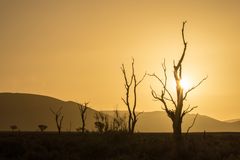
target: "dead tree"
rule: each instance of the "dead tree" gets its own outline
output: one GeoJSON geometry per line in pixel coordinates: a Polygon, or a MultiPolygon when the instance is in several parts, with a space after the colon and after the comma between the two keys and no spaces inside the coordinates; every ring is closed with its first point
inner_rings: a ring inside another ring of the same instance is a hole
{"type": "Polygon", "coordinates": [[[85,104],[78,104],[79,112],[80,110],[81,118],[82,126],[80,128],[82,133],[86,132],[85,131],[85,124],[87,123],[85,123],[87,116],[86,112],[87,114],[86,110],[87,112],[87,107],[88,103],[83,103],[85,104]]]}
{"type": "Polygon", "coordinates": [[[134,133],[135,126],[137,122],[138,118],[138,116],[143,112],[136,113],[137,101],[137,88],[139,84],[143,81],[146,75],[146,72],[144,75],[141,79],[142,80],[137,81],[136,75],[135,74],[134,63],[134,59],[132,59],[132,65],[131,67],[132,71],[130,79],[130,81],[127,77],[126,69],[123,63],[121,69],[124,77],[126,94],[125,98],[122,98],[122,99],[124,103],[127,107],[129,115],[128,120],[128,132],[130,133],[134,133]],[[130,101],[130,97],[131,87],[133,87],[133,103],[131,106],[130,101]]]}
{"type": "Polygon", "coordinates": [[[149,76],[152,76],[156,78],[161,84],[163,88],[160,95],[155,92],[156,91],[152,89],[151,93],[154,99],[160,101],[163,105],[162,109],[165,110],[168,116],[172,121],[173,132],[174,136],[178,139],[181,138],[182,134],[182,121],[184,116],[188,113],[194,110],[197,106],[192,107],[188,106],[188,107],[184,109],[184,102],[191,91],[198,87],[201,83],[207,79],[207,76],[201,80],[198,84],[189,89],[185,91],[184,90],[183,86],[181,85],[182,75],[182,65],[186,52],[187,47],[187,43],[185,40],[184,31],[186,22],[187,21],[183,22],[182,31],[182,39],[184,46],[184,48],[181,57],[176,65],[174,60],[173,65],[174,72],[173,70],[174,75],[174,79],[176,84],[176,98],[175,100],[173,95],[167,87],[167,77],[165,61],[165,59],[162,65],[163,70],[164,74],[164,80],[160,79],[156,74],[152,74],[149,76]],[[171,104],[173,107],[173,109],[170,108],[171,104]]]}
{"type": "Polygon", "coordinates": [[[61,132],[62,126],[62,122],[64,117],[61,110],[62,110],[63,107],[61,107],[57,110],[59,111],[54,111],[51,107],[50,110],[53,114],[55,116],[55,120],[59,135],[61,132]]]}

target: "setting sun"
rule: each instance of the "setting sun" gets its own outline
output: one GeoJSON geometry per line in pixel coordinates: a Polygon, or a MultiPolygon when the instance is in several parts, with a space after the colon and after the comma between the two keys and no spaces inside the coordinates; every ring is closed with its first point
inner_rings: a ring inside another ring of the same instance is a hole
{"type": "Polygon", "coordinates": [[[189,88],[189,84],[187,80],[185,79],[181,79],[180,84],[184,90],[190,89],[189,88]]]}

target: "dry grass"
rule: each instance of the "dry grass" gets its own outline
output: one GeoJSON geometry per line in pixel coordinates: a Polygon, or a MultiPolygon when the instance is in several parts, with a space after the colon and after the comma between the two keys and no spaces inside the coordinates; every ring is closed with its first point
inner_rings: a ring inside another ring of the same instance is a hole
{"type": "Polygon", "coordinates": [[[182,160],[180,159],[189,160],[210,160],[208,159],[217,160],[240,160],[240,133],[209,133],[204,138],[202,133],[197,133],[189,134],[188,137],[183,140],[180,145],[177,145],[170,134],[139,133],[132,135],[128,135],[124,133],[115,133],[101,134],[91,133],[87,134],[71,133],[64,133],[60,135],[48,132],[44,133],[33,132],[31,133],[8,133],[0,133],[0,159],[3,160],[7,159],[16,160],[14,159],[23,160],[91,160],[158,160],[169,160],[173,159],[182,160]]]}

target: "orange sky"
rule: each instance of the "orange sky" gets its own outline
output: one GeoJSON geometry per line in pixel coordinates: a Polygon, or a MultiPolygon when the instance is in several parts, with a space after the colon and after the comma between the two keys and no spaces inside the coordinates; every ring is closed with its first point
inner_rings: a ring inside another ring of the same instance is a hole
{"type": "MultiPolygon", "coordinates": [[[[172,76],[172,65],[173,59],[178,59],[182,51],[181,29],[182,21],[187,20],[185,36],[189,44],[184,62],[184,67],[183,71],[190,84],[196,83],[205,76],[209,75],[209,79],[205,82],[190,95],[186,104],[198,105],[200,107],[195,112],[208,115],[218,119],[240,118],[240,108],[238,101],[240,94],[240,53],[240,9],[239,11],[240,1],[236,0],[209,0],[195,1],[185,0],[181,1],[175,0],[170,1],[152,0],[119,0],[53,1],[14,1],[2,0],[0,4],[0,92],[23,92],[49,95],[63,100],[90,101],[92,106],[97,110],[114,109],[125,109],[121,99],[124,94],[123,79],[120,67],[123,62],[130,70],[131,56],[135,58],[137,74],[140,78],[144,72],[162,74],[161,63],[165,57],[169,76],[172,76]]],[[[161,110],[160,103],[153,101],[150,92],[150,85],[157,87],[158,85],[151,78],[147,78],[139,89],[138,110],[143,111],[161,110]]]]}

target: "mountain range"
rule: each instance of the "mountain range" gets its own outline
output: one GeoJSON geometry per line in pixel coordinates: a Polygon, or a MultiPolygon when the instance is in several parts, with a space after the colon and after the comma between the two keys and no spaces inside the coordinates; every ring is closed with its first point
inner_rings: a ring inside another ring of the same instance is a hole
{"type": "MultiPolygon", "coordinates": [[[[57,111],[62,106],[62,112],[64,116],[63,123],[63,131],[75,131],[79,127],[81,123],[80,114],[78,107],[78,103],[71,101],[64,101],[54,98],[46,96],[40,95],[21,93],[0,93],[0,130],[3,131],[10,130],[10,125],[17,125],[20,130],[25,131],[33,131],[38,130],[38,124],[44,124],[48,126],[47,131],[56,131],[56,128],[54,116],[51,112],[50,109],[57,111]]],[[[136,131],[141,132],[172,132],[171,122],[164,111],[155,111],[153,112],[145,112],[140,115],[136,127],[136,131]]],[[[191,129],[191,132],[203,132],[204,130],[208,132],[240,132],[240,120],[238,119],[226,121],[220,121],[205,115],[198,115],[194,125],[191,129]]],[[[90,105],[87,111],[86,128],[91,131],[95,130],[94,124],[95,120],[95,114],[99,112],[99,111],[93,109],[90,105]]],[[[196,114],[189,114],[184,117],[182,128],[184,132],[191,125],[194,118],[196,114]]],[[[113,117],[113,111],[100,111],[107,115],[111,118],[113,117]]],[[[127,111],[120,111],[120,115],[127,115],[127,111]]]]}

